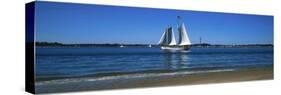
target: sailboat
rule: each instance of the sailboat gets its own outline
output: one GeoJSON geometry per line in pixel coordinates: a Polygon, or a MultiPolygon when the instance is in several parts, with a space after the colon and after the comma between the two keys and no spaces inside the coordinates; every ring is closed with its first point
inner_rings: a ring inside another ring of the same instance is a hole
{"type": "Polygon", "coordinates": [[[177,30],[178,30],[179,34],[179,40],[177,44],[176,39],[174,34],[173,29],[170,25],[168,28],[166,28],[160,39],[159,44],[161,47],[161,49],[166,50],[189,50],[190,48],[191,43],[188,36],[185,26],[183,22],[179,16],[178,17],[179,22],[178,25],[179,23],[178,27],[179,26],[177,30]]]}
{"type": "Polygon", "coordinates": [[[118,46],[121,48],[124,48],[124,46],[122,45],[118,46]]]}

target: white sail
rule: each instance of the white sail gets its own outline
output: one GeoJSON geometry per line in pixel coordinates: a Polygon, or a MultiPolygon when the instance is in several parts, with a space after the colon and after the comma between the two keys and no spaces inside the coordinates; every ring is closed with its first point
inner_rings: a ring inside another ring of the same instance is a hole
{"type": "Polygon", "coordinates": [[[168,36],[169,40],[169,46],[177,45],[174,33],[172,27],[170,27],[168,28],[168,32],[169,36],[168,34],[169,38],[168,36]]]}
{"type": "Polygon", "coordinates": [[[167,33],[168,35],[167,30],[167,28],[162,35],[158,44],[161,45],[167,45],[168,44],[167,33]]]}
{"type": "Polygon", "coordinates": [[[186,45],[191,45],[191,43],[188,36],[184,23],[182,21],[182,23],[178,29],[179,33],[179,43],[177,43],[181,46],[186,45]]]}

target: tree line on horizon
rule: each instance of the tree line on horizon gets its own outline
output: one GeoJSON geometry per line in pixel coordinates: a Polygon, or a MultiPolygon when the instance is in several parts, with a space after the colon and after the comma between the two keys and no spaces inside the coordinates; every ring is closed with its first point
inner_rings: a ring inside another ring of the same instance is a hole
{"type": "Polygon", "coordinates": [[[123,45],[130,46],[146,46],[150,44],[127,44],[115,43],[111,43],[97,44],[65,44],[57,42],[36,42],[36,45],[39,46],[119,46],[123,45]]]}
{"type": "MultiPolygon", "coordinates": [[[[122,45],[127,46],[147,46],[151,44],[126,44],[116,43],[112,43],[96,44],[65,44],[58,42],[36,42],[36,46],[78,46],[76,47],[83,46],[94,46],[109,47],[118,47],[122,45]]],[[[197,47],[229,47],[233,46],[238,47],[255,46],[258,47],[256,46],[265,47],[273,47],[273,44],[243,44],[231,45],[215,44],[203,43],[199,43],[197,44],[193,44],[190,46],[197,47]]],[[[152,44],[153,47],[158,46],[157,44],[152,44]]]]}

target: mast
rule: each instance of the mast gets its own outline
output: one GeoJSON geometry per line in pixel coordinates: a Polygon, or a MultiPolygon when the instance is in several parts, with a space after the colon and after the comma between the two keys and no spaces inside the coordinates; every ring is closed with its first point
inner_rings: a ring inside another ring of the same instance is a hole
{"type": "Polygon", "coordinates": [[[202,42],[202,40],[200,36],[200,45],[202,42]]]}

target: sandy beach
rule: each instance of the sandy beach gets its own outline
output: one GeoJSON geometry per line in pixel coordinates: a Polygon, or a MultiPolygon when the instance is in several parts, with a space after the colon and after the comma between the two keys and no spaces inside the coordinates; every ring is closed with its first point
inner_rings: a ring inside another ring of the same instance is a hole
{"type": "Polygon", "coordinates": [[[130,75],[117,78],[107,77],[101,78],[95,79],[97,78],[92,78],[70,79],[63,79],[46,82],[40,82],[36,83],[36,93],[52,93],[73,91],[77,91],[100,90],[117,89],[128,88],[151,87],[174,85],[182,85],[205,84],[213,83],[234,82],[240,81],[259,80],[266,80],[273,79],[273,67],[265,67],[263,68],[253,68],[237,70],[233,70],[218,72],[195,73],[193,74],[178,74],[166,73],[166,75],[157,76],[139,77],[132,78],[130,75]]]}

